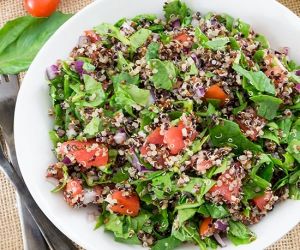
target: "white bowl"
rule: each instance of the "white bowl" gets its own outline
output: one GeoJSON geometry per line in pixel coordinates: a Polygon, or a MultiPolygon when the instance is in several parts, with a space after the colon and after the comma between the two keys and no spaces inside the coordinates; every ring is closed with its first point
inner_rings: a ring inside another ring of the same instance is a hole
{"type": "MultiPolygon", "coordinates": [[[[122,17],[131,17],[143,13],[154,13],[162,15],[163,0],[103,0],[94,2],[75,15],[60,28],[48,41],[36,57],[27,73],[18,96],[15,118],[15,134],[17,154],[22,173],[28,188],[39,206],[48,217],[61,231],[78,244],[88,249],[102,249],[107,250],[120,249],[142,249],[141,247],[116,243],[110,234],[104,233],[102,229],[93,231],[94,222],[89,222],[87,213],[92,209],[72,209],[64,202],[61,194],[54,194],[49,191],[53,188],[53,184],[46,182],[45,171],[49,164],[55,162],[55,158],[51,150],[52,146],[47,133],[52,127],[52,120],[48,117],[47,112],[50,105],[50,99],[48,93],[48,87],[45,77],[45,68],[59,59],[67,58],[70,51],[76,44],[79,36],[83,31],[91,28],[102,22],[109,22],[113,23],[122,17]]],[[[184,1],[194,10],[203,13],[214,11],[221,13],[227,13],[237,18],[239,17],[251,24],[256,31],[265,34],[269,39],[273,48],[286,46],[290,48],[290,53],[294,59],[300,62],[299,44],[300,40],[300,19],[286,8],[273,0],[203,0],[199,1],[193,0],[184,1]]],[[[279,239],[300,221],[300,202],[289,200],[280,204],[258,224],[251,228],[257,235],[257,240],[250,244],[236,248],[229,244],[225,249],[262,249],[279,239]]],[[[189,249],[198,249],[190,246],[189,249]]]]}

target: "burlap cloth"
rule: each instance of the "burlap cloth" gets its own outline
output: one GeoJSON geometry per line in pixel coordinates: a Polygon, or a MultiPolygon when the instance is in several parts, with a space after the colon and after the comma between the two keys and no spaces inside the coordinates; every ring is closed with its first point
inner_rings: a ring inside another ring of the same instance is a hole
{"type": "MultiPolygon", "coordinates": [[[[17,208],[14,189],[4,175],[0,171],[0,250],[10,250],[17,249],[15,250],[23,249],[23,245],[19,218],[17,208]]],[[[9,20],[25,14],[22,4],[23,1],[17,0],[0,0],[0,26],[2,26],[5,22],[9,20]]],[[[291,231],[280,240],[268,248],[268,250],[300,250],[300,224],[291,231]]],[[[81,9],[93,0],[62,0],[59,9],[67,13],[74,13],[81,9]]],[[[300,0],[279,0],[285,5],[300,16],[300,0]]]]}

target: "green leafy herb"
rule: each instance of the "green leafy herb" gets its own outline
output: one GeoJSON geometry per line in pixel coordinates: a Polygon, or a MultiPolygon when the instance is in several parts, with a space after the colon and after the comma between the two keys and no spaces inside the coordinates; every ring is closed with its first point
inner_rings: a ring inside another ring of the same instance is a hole
{"type": "Polygon", "coordinates": [[[87,124],[83,131],[83,133],[87,135],[88,137],[92,137],[96,136],[96,134],[100,132],[100,127],[101,121],[99,117],[93,117],[91,121],[87,124]]]}
{"type": "Polygon", "coordinates": [[[138,75],[134,76],[131,76],[129,73],[125,72],[121,72],[123,73],[117,74],[112,76],[112,80],[115,87],[115,85],[124,84],[129,84],[138,85],[139,83],[139,77],[138,75]]]}
{"type": "Polygon", "coordinates": [[[220,124],[210,129],[210,137],[212,142],[214,146],[219,147],[226,145],[233,146],[234,151],[242,152],[245,150],[249,150],[251,151],[258,152],[262,150],[260,146],[255,144],[247,139],[242,133],[240,130],[239,126],[235,123],[231,121],[222,119],[220,122],[220,124]]]}
{"type": "Polygon", "coordinates": [[[256,34],[255,40],[259,42],[260,43],[260,47],[263,49],[269,49],[270,47],[270,45],[266,37],[260,34],[258,34],[257,36],[256,34]]]}
{"type": "Polygon", "coordinates": [[[212,40],[205,42],[205,45],[209,48],[216,51],[219,50],[224,50],[226,45],[230,42],[230,39],[227,37],[217,37],[212,40]]]}
{"type": "Polygon", "coordinates": [[[162,89],[171,90],[176,76],[176,71],[175,67],[173,63],[168,61],[161,61],[158,59],[153,59],[151,60],[150,61],[150,65],[153,71],[153,75],[151,79],[153,82],[156,89],[162,89]]]}
{"type": "Polygon", "coordinates": [[[63,173],[63,179],[62,183],[52,190],[50,191],[54,193],[55,193],[60,191],[64,189],[64,188],[67,184],[69,177],[68,170],[67,166],[63,165],[62,167],[63,173]]]}
{"type": "Polygon", "coordinates": [[[259,91],[269,93],[274,95],[275,93],[275,88],[270,79],[261,71],[255,72],[251,71],[247,71],[237,64],[234,64],[233,67],[234,70],[239,74],[247,78],[254,87],[259,91]]]}
{"type": "Polygon", "coordinates": [[[173,236],[169,236],[169,237],[159,240],[156,243],[151,249],[152,250],[172,250],[179,246],[181,243],[181,241],[175,237],[173,236]]]}
{"type": "Polygon", "coordinates": [[[186,17],[191,15],[190,9],[186,6],[186,4],[178,0],[174,0],[176,1],[172,1],[164,5],[165,18],[166,18],[168,22],[171,18],[179,18],[181,22],[186,18],[186,17]]]}
{"type": "Polygon", "coordinates": [[[107,23],[103,23],[98,26],[97,25],[94,29],[99,35],[106,36],[110,36],[115,38],[122,42],[125,45],[131,45],[130,41],[123,35],[121,33],[119,29],[115,26],[111,24],[107,23]]]}
{"type": "Polygon", "coordinates": [[[129,37],[129,39],[132,49],[135,51],[144,44],[150,35],[151,35],[152,31],[151,31],[147,29],[141,29],[139,30],[129,37]]]}
{"type": "Polygon", "coordinates": [[[231,242],[235,245],[247,244],[255,240],[256,238],[256,237],[253,232],[252,232],[243,224],[241,222],[229,221],[229,226],[228,237],[231,242]]]}
{"type": "Polygon", "coordinates": [[[148,62],[152,59],[157,59],[158,57],[159,47],[160,47],[159,43],[155,42],[153,42],[149,44],[147,50],[146,57],[146,61],[148,62]]]}
{"type": "Polygon", "coordinates": [[[270,96],[264,95],[260,95],[258,96],[254,96],[250,98],[250,99],[258,105],[258,109],[257,111],[258,115],[263,117],[269,120],[271,120],[275,118],[277,114],[277,112],[282,101],[281,99],[270,96]]]}

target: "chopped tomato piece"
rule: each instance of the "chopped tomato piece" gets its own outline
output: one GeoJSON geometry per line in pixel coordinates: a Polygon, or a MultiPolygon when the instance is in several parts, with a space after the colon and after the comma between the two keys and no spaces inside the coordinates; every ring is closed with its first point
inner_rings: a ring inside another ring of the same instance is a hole
{"type": "Polygon", "coordinates": [[[144,156],[147,155],[148,150],[147,145],[143,145],[140,150],[142,156],[143,154],[144,156]]]}
{"type": "Polygon", "coordinates": [[[169,149],[171,154],[175,155],[179,153],[185,146],[182,133],[182,129],[178,127],[172,127],[168,129],[164,136],[164,141],[167,145],[169,149]]]}
{"type": "Polygon", "coordinates": [[[86,32],[85,30],[85,34],[91,41],[92,42],[94,43],[100,40],[100,38],[98,34],[97,34],[92,30],[87,30],[86,32]]]}
{"type": "Polygon", "coordinates": [[[129,196],[125,196],[123,191],[115,190],[112,194],[112,199],[117,201],[117,203],[112,206],[111,209],[113,212],[118,213],[124,215],[128,215],[133,217],[137,216],[140,210],[140,201],[138,196],[136,195],[138,194],[130,194],[129,196]]]}
{"type": "Polygon", "coordinates": [[[264,207],[268,204],[272,197],[272,191],[266,191],[264,194],[253,199],[253,201],[255,204],[259,209],[259,210],[263,211],[267,208],[264,207]]]}
{"type": "Polygon", "coordinates": [[[212,223],[213,221],[211,217],[207,217],[209,218],[204,218],[204,219],[200,225],[199,230],[200,236],[205,237],[210,235],[212,231],[212,223]]]}
{"type": "Polygon", "coordinates": [[[225,93],[223,89],[216,84],[211,86],[207,89],[207,90],[204,96],[205,99],[215,99],[220,100],[220,104],[223,105],[225,104],[226,100],[228,100],[229,96],[225,93]]]}
{"type": "Polygon", "coordinates": [[[191,41],[192,39],[188,34],[183,32],[184,33],[180,33],[180,34],[175,36],[174,39],[182,43],[187,41],[191,41]]]}
{"type": "Polygon", "coordinates": [[[230,203],[236,203],[240,194],[240,188],[242,184],[242,178],[245,176],[243,168],[241,168],[239,163],[235,163],[230,169],[226,170],[223,174],[218,177],[218,181],[217,182],[209,191],[210,194],[214,197],[218,196],[222,198],[225,202],[230,203]],[[235,172],[232,174],[230,173],[235,172]]]}
{"type": "Polygon", "coordinates": [[[62,143],[59,149],[59,153],[63,155],[64,156],[69,154],[70,155],[74,157],[76,161],[84,167],[88,168],[93,166],[97,167],[106,165],[108,161],[108,149],[103,145],[101,145],[94,141],[83,142],[79,141],[70,141],[62,143]]]}
{"type": "Polygon", "coordinates": [[[156,128],[147,138],[147,142],[149,143],[158,145],[163,144],[164,140],[164,136],[159,133],[161,132],[160,128],[156,128]]]}
{"type": "Polygon", "coordinates": [[[66,201],[69,205],[73,206],[76,204],[80,197],[79,196],[83,193],[82,182],[78,179],[73,179],[69,181],[68,182],[65,188],[64,196],[66,201]]]}
{"type": "Polygon", "coordinates": [[[202,161],[199,163],[197,162],[196,168],[198,172],[199,170],[200,172],[208,169],[212,167],[213,166],[212,161],[208,160],[204,160],[202,161]]]}

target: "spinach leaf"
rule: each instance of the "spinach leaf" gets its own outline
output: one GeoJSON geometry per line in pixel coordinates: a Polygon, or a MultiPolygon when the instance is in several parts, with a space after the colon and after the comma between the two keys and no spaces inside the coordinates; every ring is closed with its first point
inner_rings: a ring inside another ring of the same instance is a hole
{"type": "Polygon", "coordinates": [[[255,88],[259,91],[269,93],[274,95],[275,93],[275,88],[273,84],[269,78],[261,71],[255,72],[251,71],[247,71],[237,64],[233,64],[233,69],[240,75],[246,77],[255,88]]]}
{"type": "Polygon", "coordinates": [[[206,46],[211,49],[215,51],[222,50],[223,50],[227,47],[225,47],[230,41],[231,40],[227,37],[218,37],[216,38],[212,39],[214,40],[210,40],[206,42],[205,41],[205,46],[206,46]]]}
{"type": "Polygon", "coordinates": [[[249,36],[251,28],[250,25],[239,19],[237,23],[238,23],[237,28],[242,34],[243,36],[247,38],[249,36]]]}
{"type": "Polygon", "coordinates": [[[228,31],[232,31],[234,25],[234,21],[235,21],[233,17],[227,14],[222,14],[221,16],[224,20],[225,21],[225,25],[228,31]]]}
{"type": "Polygon", "coordinates": [[[223,218],[228,216],[229,214],[228,210],[223,206],[222,205],[218,205],[211,203],[205,203],[205,204],[201,206],[205,206],[206,210],[209,214],[209,216],[215,219],[223,218]]]}
{"type": "Polygon", "coordinates": [[[151,79],[153,82],[156,89],[160,89],[171,90],[176,77],[176,69],[173,63],[168,61],[162,61],[158,59],[153,59],[151,60],[150,61],[150,67],[151,67],[153,71],[153,77],[152,75],[151,79]]]}
{"type": "Polygon", "coordinates": [[[157,59],[158,57],[159,47],[160,47],[159,43],[155,42],[153,42],[149,44],[147,50],[146,55],[146,59],[147,63],[152,59],[157,59]]]}
{"type": "Polygon", "coordinates": [[[181,241],[175,237],[174,236],[170,236],[167,238],[165,238],[157,241],[155,245],[150,249],[152,250],[172,250],[179,246],[181,243],[181,241]]]}
{"type": "Polygon", "coordinates": [[[175,0],[165,4],[163,8],[164,9],[165,17],[167,20],[168,21],[172,18],[179,18],[182,23],[187,16],[191,16],[191,12],[187,5],[179,0],[175,0]]]}
{"type": "Polygon", "coordinates": [[[288,142],[291,142],[293,139],[300,140],[300,118],[296,120],[292,126],[292,128],[289,133],[288,136],[288,142]]]}
{"type": "Polygon", "coordinates": [[[120,72],[127,71],[131,71],[133,66],[133,63],[128,61],[128,59],[127,61],[120,50],[118,53],[117,67],[120,72]]]}
{"type": "Polygon", "coordinates": [[[110,36],[115,38],[122,42],[125,45],[131,45],[130,41],[122,34],[121,33],[119,29],[113,25],[108,23],[102,23],[94,28],[95,32],[99,34],[99,35],[106,36],[110,36]]]}
{"type": "Polygon", "coordinates": [[[259,137],[266,139],[268,139],[275,142],[275,143],[279,145],[280,144],[278,136],[273,132],[272,132],[269,130],[264,130],[264,134],[261,136],[259,137]]]}
{"type": "Polygon", "coordinates": [[[270,47],[270,45],[266,37],[260,34],[257,34],[255,38],[255,40],[259,42],[261,48],[264,49],[269,49],[270,47]]]}
{"type": "Polygon", "coordinates": [[[265,51],[263,50],[257,50],[253,57],[254,61],[257,63],[261,63],[264,59],[265,55],[265,51]]]}
{"type": "Polygon", "coordinates": [[[14,74],[26,70],[29,66],[39,50],[54,32],[66,21],[72,16],[69,14],[64,14],[60,12],[56,12],[47,18],[21,17],[7,23],[0,31],[0,35],[1,39],[0,44],[0,74],[14,74]]]}
{"type": "Polygon", "coordinates": [[[133,51],[135,51],[145,43],[150,35],[151,35],[152,31],[151,31],[147,29],[142,28],[129,37],[130,44],[133,51]]]}
{"type": "Polygon", "coordinates": [[[196,208],[189,208],[187,209],[182,209],[178,210],[177,218],[176,219],[179,223],[179,227],[183,225],[183,223],[191,218],[196,214],[197,210],[196,208]]]}
{"type": "Polygon", "coordinates": [[[138,85],[139,83],[139,77],[138,75],[134,76],[132,76],[128,73],[127,72],[123,72],[119,74],[117,74],[112,76],[112,81],[114,85],[125,84],[129,84],[138,85]]]}
{"type": "Polygon", "coordinates": [[[231,242],[235,245],[247,244],[255,240],[256,238],[256,237],[253,232],[250,231],[243,223],[234,221],[230,220],[232,221],[229,221],[229,226],[228,237],[231,242]]]}
{"type": "Polygon", "coordinates": [[[236,39],[233,37],[229,37],[230,44],[232,49],[234,50],[238,50],[236,51],[240,50],[240,46],[236,39]]]}
{"type": "Polygon", "coordinates": [[[294,200],[300,200],[300,190],[298,182],[297,184],[295,184],[289,185],[289,197],[294,200]]]}
{"type": "Polygon", "coordinates": [[[221,147],[225,145],[233,146],[233,149],[238,152],[243,152],[244,150],[248,150],[256,152],[262,151],[261,147],[260,146],[255,144],[246,138],[242,133],[238,125],[234,122],[227,120],[221,119],[220,124],[210,129],[210,136],[213,146],[217,147],[221,147]]]}
{"type": "Polygon", "coordinates": [[[144,20],[152,22],[156,19],[157,19],[157,16],[154,14],[142,14],[138,15],[131,19],[133,21],[139,23],[141,21],[146,21],[144,20]]]}
{"type": "Polygon", "coordinates": [[[295,159],[296,160],[300,163],[300,140],[293,139],[288,145],[287,149],[286,149],[295,159]]]}
{"type": "Polygon", "coordinates": [[[60,142],[64,141],[63,140],[63,138],[60,138],[56,132],[55,130],[51,130],[50,132],[49,130],[49,136],[52,143],[55,148],[57,147],[57,143],[60,142]]]}
{"type": "Polygon", "coordinates": [[[278,126],[281,131],[281,141],[280,139],[281,144],[286,143],[288,143],[288,141],[290,133],[291,128],[293,123],[293,119],[291,118],[284,118],[286,119],[282,119],[277,122],[278,126]]]}
{"type": "Polygon", "coordinates": [[[203,45],[204,44],[209,41],[208,37],[203,33],[199,27],[196,27],[195,30],[195,36],[198,42],[203,45]]]}
{"type": "Polygon", "coordinates": [[[89,138],[92,137],[97,136],[95,135],[101,131],[100,129],[101,121],[102,120],[98,117],[93,117],[91,121],[86,125],[83,131],[83,133],[89,137],[89,138]]]}
{"type": "Polygon", "coordinates": [[[84,90],[80,89],[80,85],[81,84],[69,86],[74,90],[75,94],[71,96],[71,100],[76,106],[83,107],[98,107],[102,105],[105,101],[106,99],[106,95],[102,87],[102,84],[98,82],[92,77],[88,75],[84,74],[83,76],[84,84],[84,90]]]}
{"type": "Polygon", "coordinates": [[[263,117],[267,119],[267,120],[271,120],[275,118],[277,114],[277,112],[282,101],[281,99],[266,95],[261,95],[257,96],[254,96],[250,98],[250,99],[258,105],[258,109],[257,111],[258,115],[263,117]]]}

